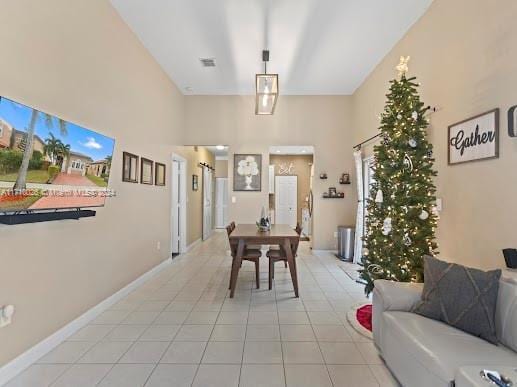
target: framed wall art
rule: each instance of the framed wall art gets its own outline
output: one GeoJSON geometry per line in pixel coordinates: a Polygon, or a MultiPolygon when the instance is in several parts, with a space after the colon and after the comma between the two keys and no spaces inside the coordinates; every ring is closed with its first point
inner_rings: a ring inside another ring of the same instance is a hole
{"type": "Polygon", "coordinates": [[[199,188],[198,183],[198,175],[194,175],[196,174],[192,175],[192,190],[194,191],[198,191],[199,188]]]}
{"type": "Polygon", "coordinates": [[[165,164],[160,163],[156,162],[155,165],[155,185],[160,186],[165,186],[165,178],[166,168],[165,164]]]}
{"type": "Polygon", "coordinates": [[[233,177],[233,191],[261,191],[261,181],[262,159],[262,154],[234,154],[233,177]]]}
{"type": "Polygon", "coordinates": [[[451,165],[473,161],[495,158],[499,158],[499,109],[492,110],[470,118],[454,124],[448,127],[448,164],[451,165]]]}
{"type": "Polygon", "coordinates": [[[138,183],[138,165],[139,157],[133,154],[127,152],[123,152],[123,162],[122,181],[127,182],[138,183]]]}
{"type": "Polygon", "coordinates": [[[517,105],[511,107],[508,111],[508,133],[510,137],[517,137],[517,105]]]}
{"type": "Polygon", "coordinates": [[[141,184],[145,184],[152,185],[153,183],[153,161],[142,157],[141,160],[140,181],[141,184]]]}

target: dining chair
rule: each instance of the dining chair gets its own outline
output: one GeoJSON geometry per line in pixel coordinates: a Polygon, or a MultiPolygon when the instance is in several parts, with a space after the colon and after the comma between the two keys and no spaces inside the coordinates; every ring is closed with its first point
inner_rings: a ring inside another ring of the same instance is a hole
{"type": "MultiPolygon", "coordinates": [[[[269,259],[269,290],[273,289],[272,288],[272,281],[274,278],[274,265],[276,262],[283,261],[286,269],[287,267],[287,255],[283,246],[274,246],[269,249],[266,255],[269,259]]],[[[299,237],[295,242],[291,244],[291,246],[293,257],[296,257],[299,244],[299,237]]],[[[301,224],[297,223],[295,230],[300,237],[302,230],[301,224]]]]}
{"type": "MultiPolygon", "coordinates": [[[[255,263],[256,279],[256,288],[259,289],[260,287],[260,276],[259,263],[262,253],[260,249],[250,248],[246,245],[244,251],[242,258],[242,260],[250,261],[255,263]]],[[[232,259],[232,270],[235,263],[235,258],[237,254],[238,243],[234,242],[229,239],[230,248],[232,259]]],[[[228,236],[229,238],[235,227],[235,222],[231,222],[226,228],[228,236]]],[[[231,287],[231,275],[230,279],[229,290],[231,287]]]]}

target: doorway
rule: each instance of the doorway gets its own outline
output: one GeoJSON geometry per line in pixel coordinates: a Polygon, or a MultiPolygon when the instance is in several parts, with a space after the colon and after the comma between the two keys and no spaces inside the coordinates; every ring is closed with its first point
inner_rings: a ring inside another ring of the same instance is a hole
{"type": "Polygon", "coordinates": [[[216,200],[216,211],[215,227],[220,229],[225,227],[229,224],[228,217],[228,177],[216,177],[216,190],[215,194],[216,200]]]}
{"type": "Polygon", "coordinates": [[[186,230],[187,226],[186,205],[187,207],[186,198],[186,173],[187,167],[185,159],[179,155],[173,154],[172,156],[171,175],[172,197],[171,204],[171,230],[172,234],[171,239],[171,250],[172,256],[186,252],[187,245],[186,230]]]}
{"type": "Polygon", "coordinates": [[[311,241],[313,216],[313,196],[312,192],[313,186],[315,152],[313,146],[301,145],[284,145],[280,146],[270,146],[269,151],[269,214],[273,224],[287,224],[294,228],[299,223],[302,229],[301,240],[306,241],[311,241]]]}

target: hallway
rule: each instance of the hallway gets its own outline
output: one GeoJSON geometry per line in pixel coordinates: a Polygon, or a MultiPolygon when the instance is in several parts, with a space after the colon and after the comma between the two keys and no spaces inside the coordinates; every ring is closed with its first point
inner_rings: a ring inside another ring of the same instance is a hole
{"type": "Polygon", "coordinates": [[[261,289],[254,289],[254,266],[244,261],[238,280],[235,298],[230,299],[228,288],[230,262],[226,233],[216,231],[209,240],[198,245],[189,253],[176,257],[171,265],[98,317],[11,382],[8,386],[51,386],[55,387],[72,386],[175,386],[221,387],[240,386],[290,386],[294,387],[341,386],[397,386],[377,354],[372,342],[355,331],[345,319],[351,305],[364,300],[362,287],[351,280],[341,268],[350,269],[350,264],[342,263],[329,253],[312,254],[306,242],[301,243],[297,260],[301,298],[295,299],[288,270],[280,263],[276,265],[274,290],[268,291],[266,258],[261,259],[261,289]]]}

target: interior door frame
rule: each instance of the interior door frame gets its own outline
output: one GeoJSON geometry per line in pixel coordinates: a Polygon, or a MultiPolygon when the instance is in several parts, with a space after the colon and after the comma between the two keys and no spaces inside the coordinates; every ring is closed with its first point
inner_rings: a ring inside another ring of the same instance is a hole
{"type": "Polygon", "coordinates": [[[215,223],[215,228],[220,228],[225,229],[226,225],[224,221],[224,211],[223,214],[223,223],[221,227],[218,227],[217,221],[218,215],[218,207],[219,203],[218,200],[219,198],[217,194],[218,190],[218,182],[221,181],[225,180],[226,182],[226,192],[225,190],[224,194],[226,197],[227,204],[226,205],[226,212],[228,215],[228,196],[229,178],[227,177],[216,177],[215,180],[215,220],[214,225],[215,223]]]}
{"type": "Polygon", "coordinates": [[[370,191],[370,187],[373,181],[373,175],[374,174],[370,175],[370,170],[371,166],[374,162],[375,159],[373,155],[363,157],[362,161],[363,181],[363,229],[365,232],[366,224],[366,220],[368,215],[367,212],[367,201],[369,198],[370,191]]]}
{"type": "Polygon", "coordinates": [[[172,154],[171,163],[171,205],[171,255],[179,253],[185,253],[187,249],[187,178],[186,174],[187,170],[187,162],[185,158],[174,153],[172,154]],[[179,204],[180,222],[174,222],[174,216],[175,212],[173,206],[177,203],[179,204]],[[176,161],[179,165],[179,175],[180,187],[175,183],[178,181],[173,164],[176,161]],[[177,245],[179,251],[175,251],[177,245]],[[179,230],[177,229],[179,225],[179,230]]]}
{"type": "Polygon", "coordinates": [[[275,178],[275,223],[278,224],[278,210],[279,190],[277,185],[277,181],[278,181],[282,178],[294,178],[296,182],[295,208],[295,220],[293,228],[297,223],[298,221],[298,176],[296,175],[276,175],[275,178]]]}

